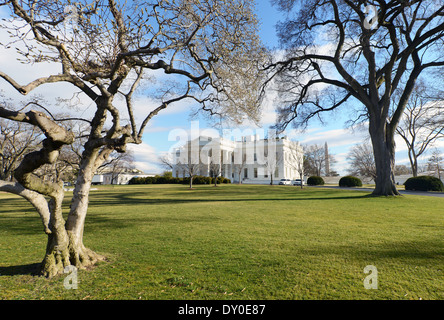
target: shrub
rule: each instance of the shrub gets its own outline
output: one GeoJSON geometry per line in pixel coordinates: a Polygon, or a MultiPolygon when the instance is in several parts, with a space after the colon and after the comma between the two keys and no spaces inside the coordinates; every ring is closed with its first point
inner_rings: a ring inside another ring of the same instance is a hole
{"type": "Polygon", "coordinates": [[[155,182],[152,182],[156,180],[156,178],[155,177],[134,177],[127,183],[130,184],[151,184],[155,182]]]}
{"type": "Polygon", "coordinates": [[[170,183],[170,179],[169,177],[161,176],[156,176],[156,181],[152,183],[161,184],[166,184],[170,183]]]}
{"type": "Polygon", "coordinates": [[[127,183],[132,185],[135,184],[141,184],[141,179],[136,177],[134,177],[127,183]]]}
{"type": "Polygon", "coordinates": [[[362,186],[362,182],[359,178],[352,176],[344,176],[346,177],[342,177],[339,181],[339,186],[342,187],[360,187],[362,186]]]}
{"type": "Polygon", "coordinates": [[[429,176],[420,176],[416,177],[411,177],[404,183],[406,191],[407,190],[428,191],[444,191],[444,186],[442,182],[442,181],[435,177],[429,176]]]}
{"type": "Polygon", "coordinates": [[[195,185],[202,184],[210,184],[212,183],[212,179],[211,177],[201,176],[195,176],[193,179],[193,184],[197,184],[195,185]]]}
{"type": "MultiPolygon", "coordinates": [[[[193,177],[193,185],[206,184],[211,184],[212,179],[211,177],[201,176],[198,175],[193,177]]],[[[182,183],[184,184],[188,184],[189,186],[190,181],[190,177],[186,177],[182,179],[182,183]]]]}
{"type": "Polygon", "coordinates": [[[175,177],[171,177],[173,178],[170,178],[170,183],[174,184],[178,184],[182,183],[182,178],[175,177]]]}
{"type": "MultiPolygon", "coordinates": [[[[217,184],[223,184],[221,183],[225,184],[230,183],[232,182],[228,179],[224,177],[220,176],[218,176],[217,179],[217,184]]],[[[211,179],[211,183],[214,184],[215,181],[213,180],[216,178],[212,177],[211,179]]]]}
{"type": "MultiPolygon", "coordinates": [[[[145,177],[143,178],[139,177],[135,177],[130,180],[127,184],[186,184],[190,184],[190,177],[181,178],[175,177],[171,177],[164,175],[165,176],[145,177]]],[[[202,176],[194,176],[193,180],[193,184],[214,184],[214,179],[210,177],[202,176]]],[[[221,177],[217,177],[218,184],[223,183],[232,183],[229,179],[221,177]]]]}
{"type": "Polygon", "coordinates": [[[310,185],[324,185],[325,183],[322,177],[316,176],[312,176],[307,179],[307,184],[310,185]]]}

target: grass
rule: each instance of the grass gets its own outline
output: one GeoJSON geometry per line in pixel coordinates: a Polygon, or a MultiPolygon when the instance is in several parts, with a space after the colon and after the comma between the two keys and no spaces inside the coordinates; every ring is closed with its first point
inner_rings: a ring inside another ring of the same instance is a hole
{"type": "Polygon", "coordinates": [[[85,231],[85,245],[107,256],[108,260],[89,270],[78,271],[78,290],[68,290],[63,287],[64,275],[50,280],[32,275],[32,271],[44,255],[46,239],[37,215],[26,201],[10,194],[0,194],[0,299],[298,299],[444,299],[444,198],[405,196],[397,198],[369,197],[368,192],[313,188],[304,189],[288,186],[196,186],[192,191],[181,185],[148,185],[142,186],[102,187],[91,193],[90,206],[85,231]],[[378,290],[364,289],[365,268],[368,264],[378,268],[378,290]]]}

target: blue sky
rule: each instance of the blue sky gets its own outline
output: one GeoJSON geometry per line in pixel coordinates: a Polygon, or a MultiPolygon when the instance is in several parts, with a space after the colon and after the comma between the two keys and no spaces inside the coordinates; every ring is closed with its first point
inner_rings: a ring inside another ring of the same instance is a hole
{"type": "MultiPolygon", "coordinates": [[[[289,128],[291,139],[298,141],[304,144],[318,144],[323,145],[327,141],[331,154],[335,155],[337,162],[334,169],[344,175],[348,166],[346,162],[346,156],[349,147],[366,139],[366,132],[351,132],[345,128],[345,123],[348,119],[341,112],[325,116],[326,123],[322,124],[319,121],[313,120],[305,132],[297,132],[289,128]]],[[[144,136],[143,140],[145,144],[153,148],[150,152],[154,151],[159,154],[168,151],[171,146],[175,144],[175,141],[168,141],[169,133],[175,128],[190,129],[190,120],[198,120],[200,129],[204,129],[210,127],[204,118],[197,118],[189,119],[190,112],[185,108],[176,107],[172,106],[168,114],[160,114],[154,118],[148,127],[144,136]]],[[[260,0],[257,5],[257,14],[260,21],[260,36],[265,45],[270,48],[274,48],[278,47],[278,41],[275,28],[276,23],[281,19],[282,15],[268,0],[260,0]]],[[[140,156],[137,160],[140,167],[150,172],[164,170],[161,168],[157,168],[153,163],[147,165],[148,159],[154,160],[148,153],[142,149],[148,146],[142,145],[132,147],[140,156]],[[145,159],[147,163],[140,163],[145,159]]],[[[262,130],[267,130],[270,125],[274,124],[274,120],[272,106],[269,106],[264,113],[262,127],[250,127],[254,132],[262,130]]]]}
{"type": "MultiPolygon", "coordinates": [[[[135,155],[136,167],[148,173],[159,173],[163,171],[158,162],[158,157],[168,151],[176,142],[169,138],[170,134],[176,130],[190,131],[191,125],[191,120],[198,120],[200,129],[210,128],[210,124],[202,117],[190,119],[190,110],[198,107],[190,102],[182,102],[166,109],[153,118],[145,131],[142,144],[129,146],[135,155]]],[[[328,142],[330,154],[334,155],[337,161],[333,169],[337,171],[342,175],[346,173],[348,166],[346,158],[349,148],[358,143],[370,143],[366,132],[358,131],[352,132],[345,127],[345,122],[349,120],[347,110],[341,110],[340,112],[328,114],[324,117],[325,125],[314,119],[305,132],[289,131],[289,137],[303,144],[316,144],[323,145],[328,142]]],[[[10,74],[20,83],[26,83],[34,79],[38,76],[46,76],[50,73],[59,73],[59,67],[47,64],[41,64],[30,66],[17,63],[14,49],[8,50],[0,47],[0,70],[10,74]]],[[[270,48],[277,47],[278,43],[275,30],[275,25],[284,15],[271,5],[269,0],[259,0],[257,4],[257,14],[261,23],[260,34],[262,41],[270,48]]],[[[73,95],[72,88],[68,88],[66,84],[50,84],[38,88],[34,93],[43,96],[49,101],[53,101],[60,96],[67,98],[73,95]]],[[[251,127],[252,130],[267,130],[270,125],[274,124],[274,106],[270,104],[265,108],[262,120],[262,127],[251,127]]],[[[397,137],[397,164],[404,164],[408,165],[408,161],[405,144],[401,139],[397,137]]],[[[22,96],[2,81],[0,87],[11,99],[23,100],[22,96]]],[[[139,103],[139,110],[145,109],[151,106],[149,97],[142,97],[139,103]]],[[[7,42],[7,33],[0,28],[0,43],[7,42]]],[[[81,113],[87,113],[92,103],[87,101],[81,113]]],[[[442,140],[439,145],[444,148],[444,144],[442,140]]],[[[0,8],[0,17],[3,9],[0,8]]]]}

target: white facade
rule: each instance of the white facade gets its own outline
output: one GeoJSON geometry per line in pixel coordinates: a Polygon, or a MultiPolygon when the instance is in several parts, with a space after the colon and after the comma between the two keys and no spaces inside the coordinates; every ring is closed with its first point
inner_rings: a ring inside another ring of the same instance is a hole
{"type": "Polygon", "coordinates": [[[266,139],[261,139],[257,136],[250,136],[244,137],[239,141],[234,141],[221,138],[213,138],[201,136],[196,140],[187,142],[184,146],[175,150],[173,155],[174,159],[173,177],[188,177],[193,168],[194,175],[213,176],[222,176],[229,179],[234,183],[270,184],[273,179],[273,184],[277,184],[280,179],[300,179],[303,168],[303,150],[299,143],[286,138],[266,139]],[[220,154],[220,157],[214,156],[220,154]]]}
{"type": "Polygon", "coordinates": [[[104,174],[100,174],[94,175],[92,182],[93,185],[108,185],[112,184],[117,185],[123,185],[128,184],[128,183],[132,178],[136,177],[137,178],[152,177],[156,176],[154,174],[150,174],[130,173],[120,173],[116,174],[110,173],[106,173],[104,174]]]}

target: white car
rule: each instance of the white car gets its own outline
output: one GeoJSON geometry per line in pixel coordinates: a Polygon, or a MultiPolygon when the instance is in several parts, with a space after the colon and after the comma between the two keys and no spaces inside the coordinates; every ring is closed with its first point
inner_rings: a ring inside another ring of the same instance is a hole
{"type": "Polygon", "coordinates": [[[300,179],[295,179],[293,183],[294,186],[301,186],[302,184],[302,180],[300,179]]]}
{"type": "Polygon", "coordinates": [[[279,183],[279,185],[291,185],[291,180],[289,179],[281,179],[279,183]]]}

